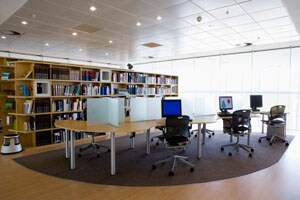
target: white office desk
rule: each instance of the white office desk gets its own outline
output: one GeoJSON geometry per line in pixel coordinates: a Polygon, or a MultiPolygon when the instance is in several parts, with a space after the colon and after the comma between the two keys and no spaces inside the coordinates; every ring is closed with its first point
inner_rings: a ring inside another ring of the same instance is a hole
{"type": "Polygon", "coordinates": [[[143,121],[139,122],[119,123],[119,127],[115,127],[108,124],[90,124],[86,121],[70,120],[62,120],[60,121],[56,121],[55,124],[56,127],[68,130],[66,136],[66,141],[65,145],[66,153],[66,157],[69,158],[70,156],[70,169],[75,169],[75,131],[90,132],[101,132],[110,133],[111,149],[111,175],[116,175],[116,158],[115,135],[118,134],[146,131],[146,154],[150,154],[150,128],[155,127],[156,125],[156,121],[143,121]],[[70,132],[70,141],[71,143],[69,147],[69,142],[67,138],[69,138],[69,130],[70,132]]]}

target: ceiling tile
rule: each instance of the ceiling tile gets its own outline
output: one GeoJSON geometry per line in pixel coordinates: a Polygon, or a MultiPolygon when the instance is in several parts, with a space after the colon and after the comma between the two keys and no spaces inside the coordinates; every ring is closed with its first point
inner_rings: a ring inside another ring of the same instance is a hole
{"type": "Polygon", "coordinates": [[[173,6],[179,4],[186,2],[188,1],[186,0],[144,0],[144,1],[153,6],[157,8],[165,8],[173,6]]]}
{"type": "Polygon", "coordinates": [[[174,19],[176,20],[171,20],[160,24],[159,26],[164,28],[173,29],[178,29],[188,27],[190,26],[190,24],[184,21],[179,19],[174,19]]]}
{"type": "Polygon", "coordinates": [[[240,6],[244,8],[248,13],[252,13],[262,11],[279,7],[281,7],[283,6],[281,0],[254,0],[246,2],[240,4],[240,6]]]}
{"type": "Polygon", "coordinates": [[[256,21],[261,21],[273,19],[277,18],[282,17],[288,16],[288,14],[285,9],[284,7],[280,7],[278,8],[272,9],[255,13],[249,15],[256,21]]]}
{"type": "Polygon", "coordinates": [[[203,32],[204,31],[200,29],[195,26],[189,26],[189,27],[178,29],[176,29],[176,33],[177,32],[184,35],[189,35],[203,32]]]}
{"type": "Polygon", "coordinates": [[[226,27],[222,22],[218,21],[212,21],[214,22],[204,23],[196,26],[199,28],[200,28],[205,31],[210,31],[219,29],[226,28],[226,27]]]}
{"type": "Polygon", "coordinates": [[[192,15],[197,14],[203,12],[203,10],[194,4],[190,2],[188,2],[181,4],[177,5],[167,8],[166,7],[166,11],[170,14],[175,16],[179,18],[181,18],[192,15]]]}
{"type": "Polygon", "coordinates": [[[267,28],[279,26],[287,25],[291,24],[291,19],[290,21],[289,17],[283,17],[281,18],[270,20],[259,22],[257,23],[263,28],[267,28]]]}
{"type": "Polygon", "coordinates": [[[245,32],[249,31],[258,30],[262,28],[256,24],[258,23],[250,23],[252,24],[248,24],[231,27],[236,31],[239,32],[245,32]]]}
{"type": "Polygon", "coordinates": [[[219,29],[210,31],[210,35],[211,34],[215,36],[219,36],[232,34],[236,33],[230,28],[225,28],[223,29],[219,29]]]}
{"type": "Polygon", "coordinates": [[[232,27],[241,25],[254,23],[254,20],[250,17],[247,15],[243,15],[241,16],[230,18],[228,18],[221,21],[228,26],[232,27]]]}
{"type": "Polygon", "coordinates": [[[210,14],[219,19],[223,19],[230,18],[242,15],[244,15],[247,13],[238,5],[232,5],[234,6],[230,6],[218,9],[211,11],[210,10],[210,14]]]}
{"type": "Polygon", "coordinates": [[[211,10],[224,7],[236,4],[234,0],[192,0],[192,2],[193,2],[205,10],[211,10]]]}
{"type": "Polygon", "coordinates": [[[206,32],[202,32],[204,33],[199,33],[190,35],[190,37],[195,38],[193,39],[203,40],[207,38],[214,37],[214,36],[206,32]]]}
{"type": "Polygon", "coordinates": [[[67,10],[65,9],[67,8],[62,7],[57,4],[52,3],[44,0],[29,0],[31,1],[27,1],[24,6],[25,8],[29,8],[33,10],[33,13],[35,9],[36,10],[45,14],[53,15],[54,16],[59,15],[67,10]]]}
{"type": "Polygon", "coordinates": [[[129,13],[130,14],[134,15],[138,17],[143,15],[154,10],[155,8],[152,6],[143,1],[139,0],[134,0],[129,3],[121,6],[119,7],[120,9],[125,11],[129,13]]]}
{"type": "Polygon", "coordinates": [[[290,31],[296,31],[294,26],[292,25],[286,25],[282,26],[278,26],[264,29],[267,33],[272,34],[283,32],[290,31]]]}

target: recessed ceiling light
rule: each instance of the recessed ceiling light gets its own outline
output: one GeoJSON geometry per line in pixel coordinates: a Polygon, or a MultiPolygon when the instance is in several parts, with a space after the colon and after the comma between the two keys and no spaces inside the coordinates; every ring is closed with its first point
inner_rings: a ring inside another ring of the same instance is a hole
{"type": "Polygon", "coordinates": [[[94,11],[98,9],[94,6],[91,6],[90,9],[92,11],[94,11]]]}
{"type": "Polygon", "coordinates": [[[161,16],[157,16],[156,19],[160,21],[162,18],[161,16]]]}
{"type": "Polygon", "coordinates": [[[45,43],[45,46],[49,46],[49,43],[45,43]]]}
{"type": "Polygon", "coordinates": [[[77,36],[78,35],[77,32],[73,32],[72,34],[73,36],[77,36]]]}
{"type": "Polygon", "coordinates": [[[79,50],[80,51],[82,51],[81,47],[79,50]]]}
{"type": "Polygon", "coordinates": [[[110,54],[107,52],[104,54],[107,56],[110,54]]]}
{"type": "Polygon", "coordinates": [[[2,39],[6,39],[6,36],[1,36],[2,39]]]}
{"type": "Polygon", "coordinates": [[[110,45],[112,43],[114,42],[111,40],[109,40],[110,45]]]}
{"type": "Polygon", "coordinates": [[[136,26],[141,26],[142,25],[139,21],[138,23],[137,21],[136,26]]]}
{"type": "Polygon", "coordinates": [[[23,25],[27,25],[28,24],[27,21],[23,21],[21,22],[23,25]]]}

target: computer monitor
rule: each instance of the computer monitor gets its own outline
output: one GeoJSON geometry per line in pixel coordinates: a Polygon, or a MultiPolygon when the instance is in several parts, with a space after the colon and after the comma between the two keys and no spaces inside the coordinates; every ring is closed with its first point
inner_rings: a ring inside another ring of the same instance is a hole
{"type": "Polygon", "coordinates": [[[219,107],[222,113],[226,113],[228,111],[226,110],[231,110],[233,109],[232,96],[220,96],[219,99],[219,107]]]}
{"type": "Polygon", "coordinates": [[[162,99],[161,104],[162,117],[172,117],[181,116],[182,114],[181,104],[181,100],[179,99],[162,99]]]}
{"type": "Polygon", "coordinates": [[[262,95],[250,95],[250,106],[253,112],[254,111],[258,111],[260,110],[256,108],[264,106],[263,105],[262,95]]]}

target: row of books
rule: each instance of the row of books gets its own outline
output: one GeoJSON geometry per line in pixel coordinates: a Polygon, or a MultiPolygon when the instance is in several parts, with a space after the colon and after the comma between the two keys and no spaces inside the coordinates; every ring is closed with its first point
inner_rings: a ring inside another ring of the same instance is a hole
{"type": "MultiPolygon", "coordinates": [[[[50,77],[50,66],[45,64],[35,64],[34,67],[34,78],[37,79],[49,79],[50,77]]],[[[29,71],[26,76],[28,76],[23,78],[28,78],[30,75],[30,71],[29,71]]]]}
{"type": "MultiPolygon", "coordinates": [[[[60,143],[65,141],[66,136],[66,132],[63,130],[60,130],[53,132],[53,143],[60,143]]],[[[75,140],[77,140],[82,139],[88,137],[86,136],[88,135],[83,132],[75,132],[75,140]]]]}
{"type": "Polygon", "coordinates": [[[51,131],[45,131],[43,132],[37,132],[36,135],[36,146],[38,146],[47,145],[52,143],[52,140],[51,131]]]}
{"type": "Polygon", "coordinates": [[[76,96],[80,95],[80,86],[79,84],[75,85],[58,84],[53,84],[52,87],[52,95],[55,96],[76,96]]]}
{"type": "Polygon", "coordinates": [[[80,80],[80,70],[71,69],[58,67],[53,67],[52,70],[52,79],[69,80],[80,80]]]}
{"type": "Polygon", "coordinates": [[[178,84],[177,81],[177,79],[170,78],[161,76],[160,77],[156,77],[156,84],[178,84]]]}
{"type": "Polygon", "coordinates": [[[96,71],[82,71],[82,80],[85,81],[99,81],[99,73],[98,71],[94,72],[96,71]]]}
{"type": "Polygon", "coordinates": [[[37,117],[31,117],[30,116],[29,121],[25,121],[23,125],[24,125],[23,128],[24,131],[32,131],[44,129],[48,129],[51,128],[51,116],[49,115],[41,115],[37,117]]]}
{"type": "Polygon", "coordinates": [[[61,100],[56,100],[52,102],[52,110],[53,112],[57,112],[78,111],[82,111],[82,101],[78,99],[59,99],[61,100]]]}
{"type": "Polygon", "coordinates": [[[23,113],[26,114],[37,113],[50,112],[50,99],[37,99],[33,100],[29,99],[23,103],[23,113]]]}

